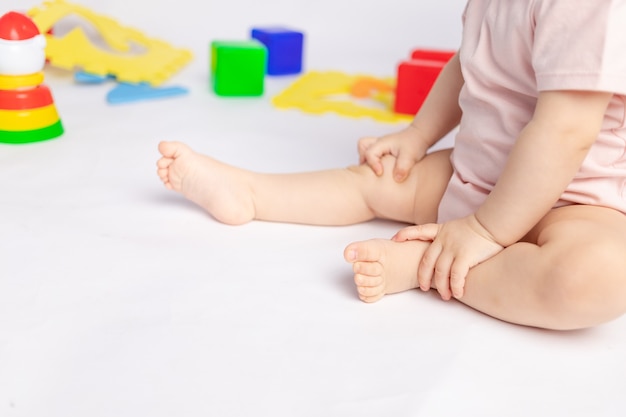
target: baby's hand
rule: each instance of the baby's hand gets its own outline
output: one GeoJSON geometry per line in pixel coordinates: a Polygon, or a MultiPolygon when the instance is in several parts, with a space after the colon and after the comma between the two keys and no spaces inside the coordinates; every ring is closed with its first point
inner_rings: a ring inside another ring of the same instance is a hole
{"type": "Polygon", "coordinates": [[[419,240],[433,241],[423,256],[418,271],[418,279],[421,289],[425,291],[430,290],[433,279],[436,288],[444,300],[449,300],[452,296],[458,299],[464,295],[464,287],[467,274],[471,268],[492,257],[504,249],[476,219],[474,215],[442,224],[427,224],[408,227],[401,230],[392,238],[396,241],[419,240]]]}
{"type": "Polygon", "coordinates": [[[413,166],[426,155],[427,148],[419,139],[416,129],[409,126],[401,131],[378,138],[376,137],[366,137],[359,140],[358,145],[359,158],[361,164],[367,163],[378,176],[383,175],[383,167],[381,161],[382,157],[386,155],[393,155],[396,159],[393,174],[394,178],[397,182],[401,182],[405,180],[413,166]]]}

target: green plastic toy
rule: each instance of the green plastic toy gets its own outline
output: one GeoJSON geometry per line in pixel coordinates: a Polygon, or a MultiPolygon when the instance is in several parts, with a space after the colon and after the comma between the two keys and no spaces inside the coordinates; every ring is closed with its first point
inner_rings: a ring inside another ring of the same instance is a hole
{"type": "Polygon", "coordinates": [[[267,49],[263,44],[255,40],[246,40],[244,41],[212,41],[211,46],[211,72],[213,91],[220,96],[262,96],[264,92],[265,77],[267,62],[267,49]]]}

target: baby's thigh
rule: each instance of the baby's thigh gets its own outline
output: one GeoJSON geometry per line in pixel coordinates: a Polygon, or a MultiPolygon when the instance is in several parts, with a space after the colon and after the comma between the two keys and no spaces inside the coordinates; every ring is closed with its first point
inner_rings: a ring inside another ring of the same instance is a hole
{"type": "Polygon", "coordinates": [[[374,177],[368,186],[372,188],[367,193],[369,206],[373,209],[377,217],[384,218],[410,223],[430,223],[436,221],[439,204],[452,174],[452,170],[450,162],[450,150],[443,150],[427,155],[414,166],[407,179],[399,184],[393,177],[393,170],[396,158],[392,156],[387,156],[382,159],[384,173],[379,177],[374,177]]]}
{"type": "Polygon", "coordinates": [[[611,248],[618,250],[626,247],[626,215],[614,209],[596,206],[575,204],[553,209],[528,233],[524,240],[542,246],[548,243],[552,244],[556,243],[568,245],[586,245],[588,241],[590,245],[609,244],[611,248]]]}

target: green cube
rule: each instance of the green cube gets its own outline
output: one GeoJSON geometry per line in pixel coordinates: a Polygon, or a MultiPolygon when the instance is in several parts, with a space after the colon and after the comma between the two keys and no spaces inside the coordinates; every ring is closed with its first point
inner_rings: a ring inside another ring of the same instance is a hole
{"type": "Polygon", "coordinates": [[[262,43],[255,40],[246,40],[244,41],[212,41],[211,46],[211,71],[213,90],[218,96],[263,96],[267,61],[267,49],[262,43]]]}

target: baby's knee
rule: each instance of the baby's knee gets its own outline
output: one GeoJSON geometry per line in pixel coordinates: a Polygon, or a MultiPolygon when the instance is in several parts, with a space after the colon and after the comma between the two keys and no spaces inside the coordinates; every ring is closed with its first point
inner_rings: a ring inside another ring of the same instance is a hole
{"type": "Polygon", "coordinates": [[[562,256],[558,259],[553,259],[544,278],[544,282],[537,294],[543,306],[545,313],[553,319],[554,328],[561,329],[572,329],[588,327],[609,321],[620,316],[626,312],[626,262],[613,245],[594,244],[573,251],[566,256],[562,256]]]}

